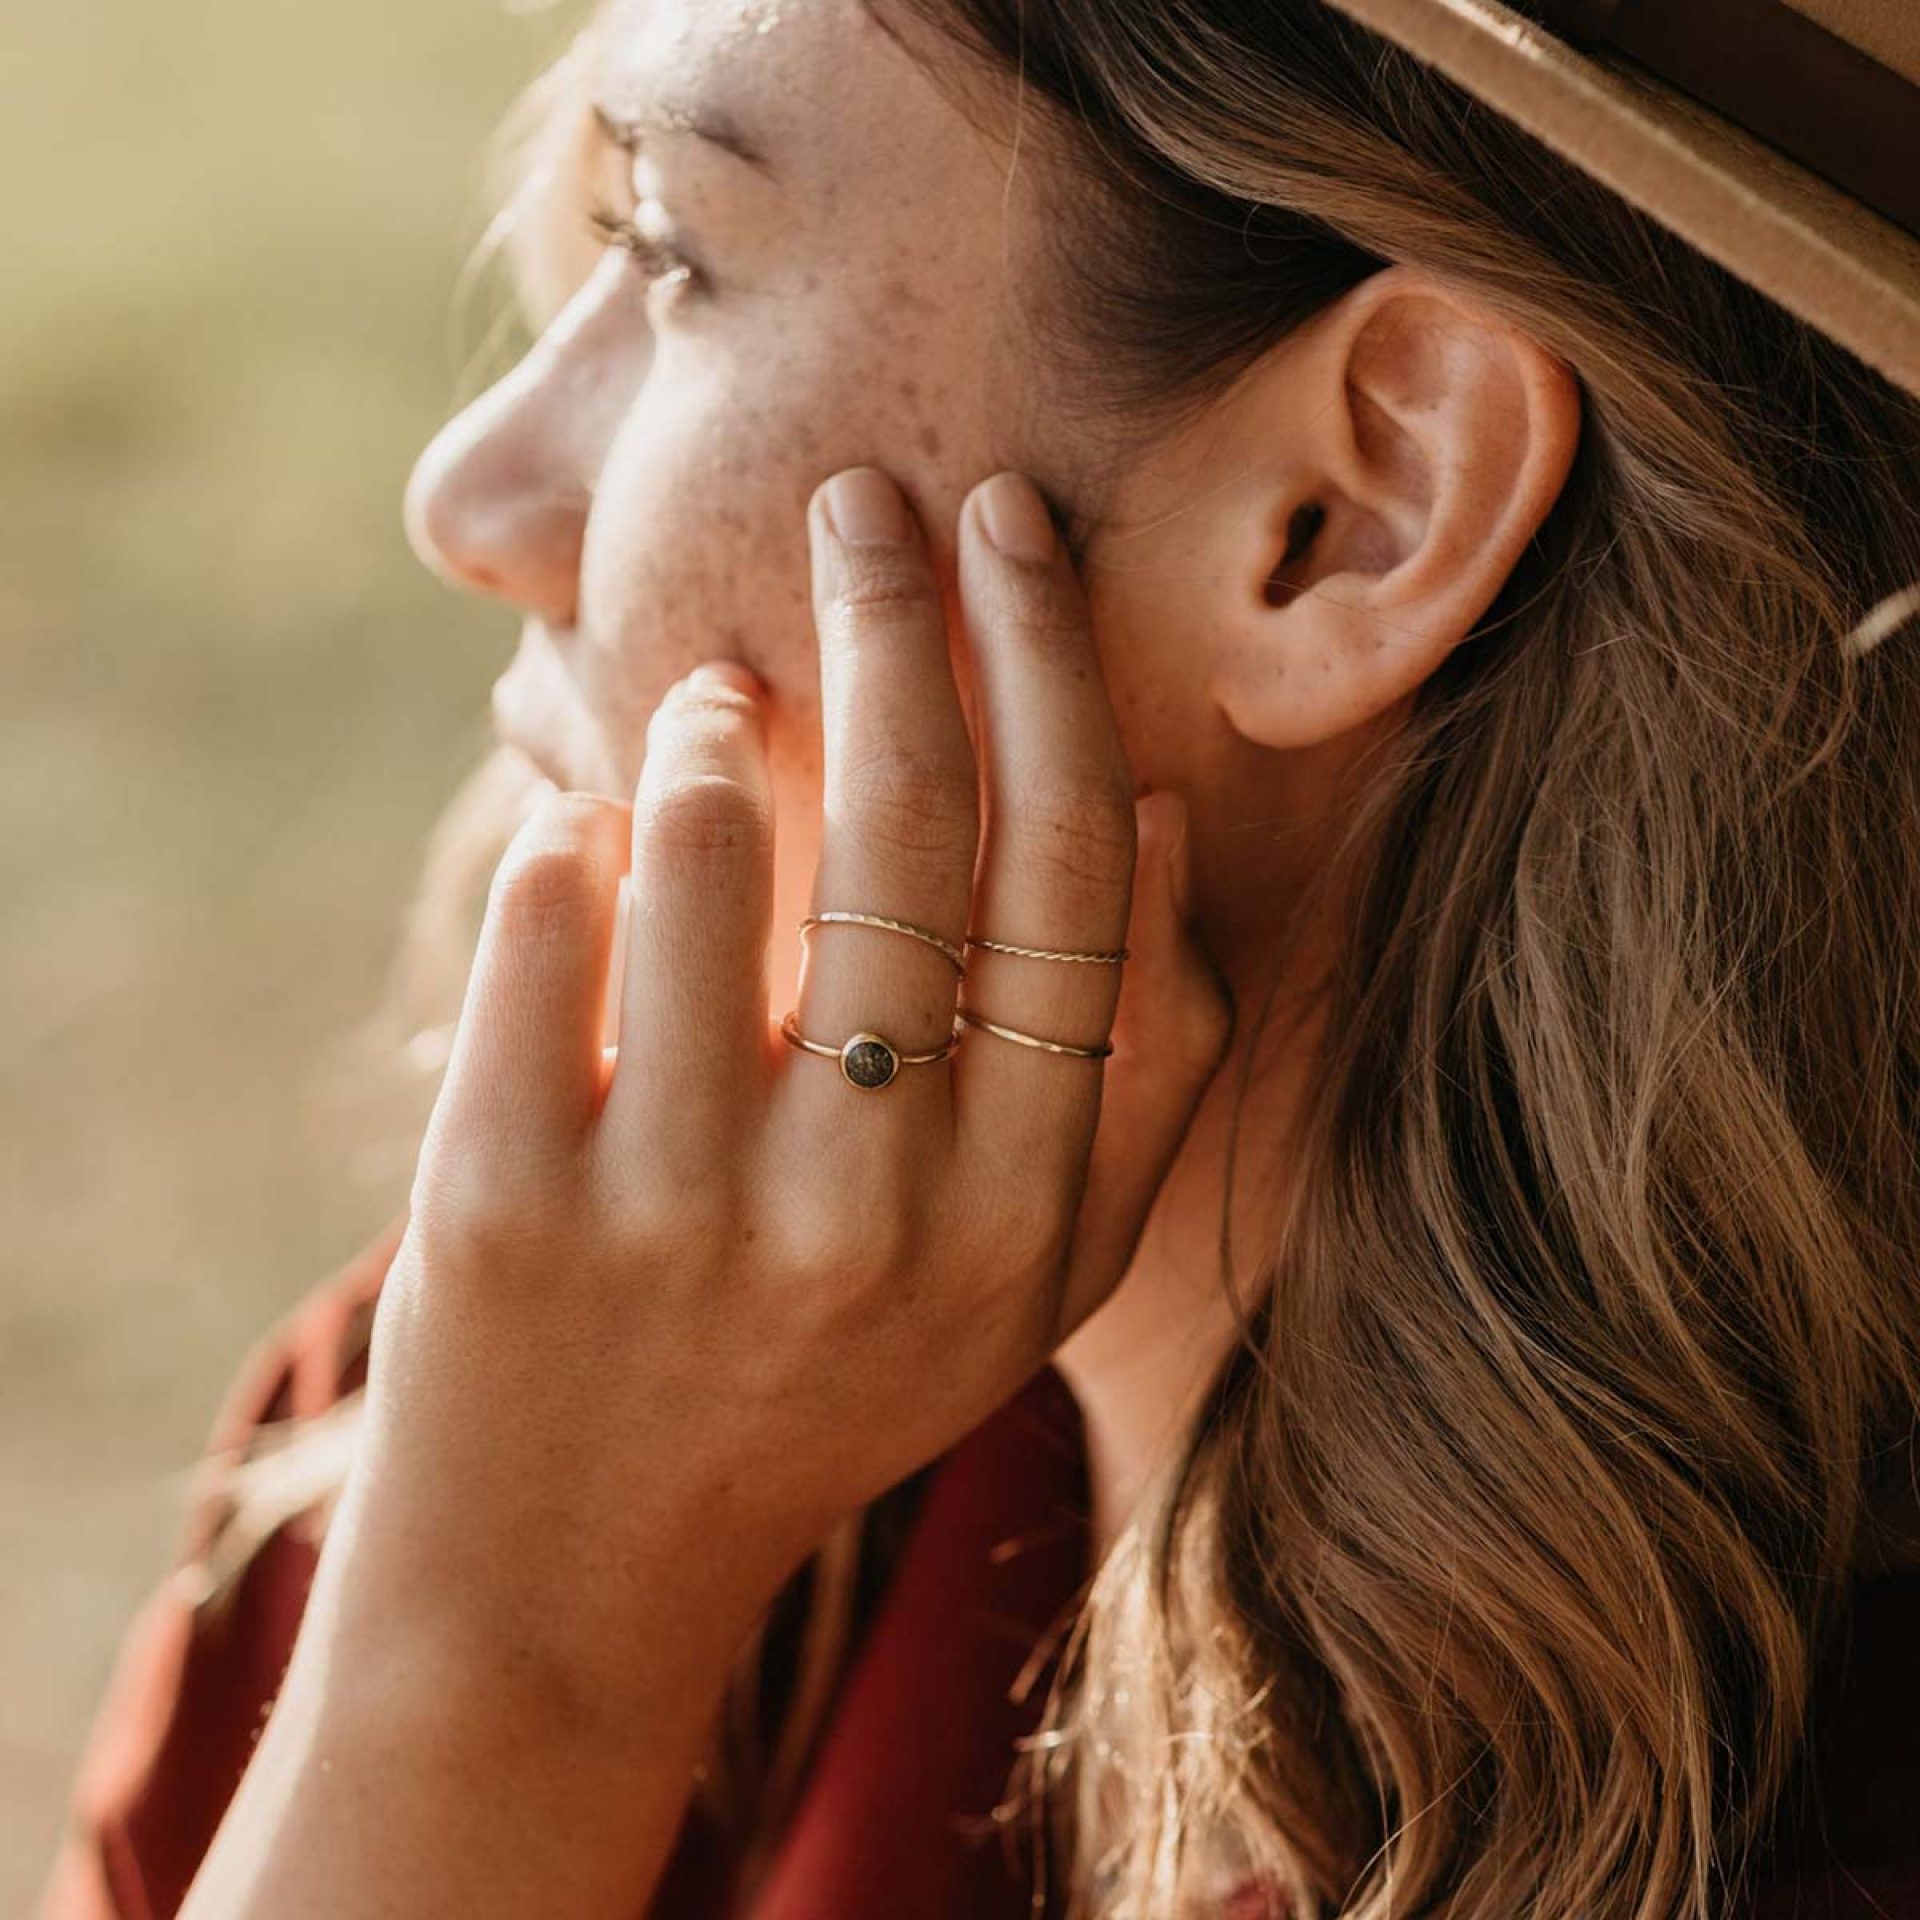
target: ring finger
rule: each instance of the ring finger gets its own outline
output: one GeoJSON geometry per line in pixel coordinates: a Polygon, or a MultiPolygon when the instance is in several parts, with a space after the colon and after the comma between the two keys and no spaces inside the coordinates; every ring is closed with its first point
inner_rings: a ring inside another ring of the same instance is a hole
{"type": "Polygon", "coordinates": [[[1122,970],[1114,961],[1124,941],[1135,856],[1133,785],[1098,658],[1084,595],[1037,490],[1020,475],[1003,472],[974,489],[960,515],[960,582],[977,694],[987,794],[986,840],[975,902],[975,936],[1031,950],[1017,955],[979,947],[969,953],[964,1007],[1008,1032],[970,1031],[955,1077],[960,1124],[987,1157],[1018,1175],[1071,1172],[1088,1151],[1099,1112],[1100,1058],[1113,1025],[1122,970]]]}

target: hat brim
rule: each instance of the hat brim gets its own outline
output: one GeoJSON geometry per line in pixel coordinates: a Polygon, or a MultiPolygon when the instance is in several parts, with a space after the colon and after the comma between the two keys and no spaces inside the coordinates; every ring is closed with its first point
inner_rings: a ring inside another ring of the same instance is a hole
{"type": "Polygon", "coordinates": [[[1328,0],[1335,8],[1394,42],[1533,134],[1728,269],[1920,397],[1920,242],[1841,191],[1627,62],[1584,55],[1496,0],[1328,0]]]}

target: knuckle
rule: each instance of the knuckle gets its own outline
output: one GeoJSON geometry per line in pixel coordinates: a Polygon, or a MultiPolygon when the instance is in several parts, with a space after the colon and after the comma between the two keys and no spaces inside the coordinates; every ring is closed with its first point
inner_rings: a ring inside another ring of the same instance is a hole
{"type": "Polygon", "coordinates": [[[846,1285],[864,1257],[861,1238],[843,1210],[829,1205],[806,1205],[792,1211],[781,1227],[778,1258],[780,1270],[791,1282],[807,1288],[846,1285]]]}
{"type": "Polygon", "coordinates": [[[527,1256],[535,1256],[552,1229],[546,1186],[509,1158],[469,1148],[424,1161],[415,1176],[409,1207],[438,1258],[451,1262],[458,1271],[480,1276],[511,1271],[527,1256]]]}
{"type": "Polygon", "coordinates": [[[1010,592],[1003,613],[1004,622],[1021,645],[1035,652],[1082,652],[1091,646],[1091,626],[1085,603],[1077,592],[1065,589],[1050,569],[1034,566],[1027,571],[1023,585],[1010,592]]]}
{"type": "Polygon", "coordinates": [[[595,793],[576,790],[554,790],[545,794],[526,823],[525,831],[530,841],[578,846],[587,849],[597,849],[610,838],[622,832],[627,810],[625,804],[595,793]]]}
{"type": "Polygon", "coordinates": [[[761,855],[770,849],[773,823],[764,798],[734,778],[710,771],[680,775],[643,791],[636,803],[636,840],[662,850],[693,855],[761,855]]]}
{"type": "Polygon", "coordinates": [[[626,838],[626,808],[620,803],[582,792],[556,791],[547,793],[519,829],[495,869],[490,885],[489,910],[535,929],[557,918],[570,921],[596,910],[609,860],[617,860],[626,838]]]}
{"type": "Polygon", "coordinates": [[[789,1283],[824,1306],[829,1298],[845,1298],[876,1282],[901,1274],[911,1258],[909,1236],[897,1212],[884,1206],[856,1208],[836,1190],[828,1187],[794,1199],[785,1209],[778,1240],[778,1267],[789,1283]]]}
{"type": "Polygon", "coordinates": [[[597,908],[604,881],[603,863],[594,848],[582,838],[540,838],[511,846],[494,873],[488,904],[489,915],[512,933],[541,933],[558,926],[570,927],[592,916],[597,908]]]}
{"type": "Polygon", "coordinates": [[[461,1207],[444,1218],[435,1235],[437,1250],[457,1263],[458,1270],[478,1276],[508,1273],[537,1248],[539,1237],[533,1225],[531,1212],[514,1207],[509,1190],[503,1187],[488,1195],[469,1193],[461,1207]]]}
{"type": "Polygon", "coordinates": [[[700,1269],[710,1216],[701,1205],[698,1186],[692,1184],[678,1194],[667,1192],[663,1177],[636,1184],[630,1177],[625,1184],[603,1179],[598,1188],[603,1229],[608,1246],[618,1249],[623,1258],[642,1262],[663,1271],[689,1275],[700,1269]]]}
{"type": "Polygon", "coordinates": [[[1077,887],[1109,890],[1124,884],[1132,871],[1136,855],[1136,820],[1130,799],[1118,790],[1069,780],[1042,780],[1030,783],[1014,795],[1010,838],[1017,855],[1041,882],[1067,881],[1077,887]]]}
{"type": "Polygon", "coordinates": [[[904,624],[924,624],[938,604],[934,578],[924,558],[914,548],[849,548],[839,576],[825,593],[824,617],[842,636],[851,637],[904,624]]]}
{"type": "Polygon", "coordinates": [[[630,1253],[658,1260],[669,1270],[690,1272],[710,1262],[716,1249],[724,1246],[741,1217],[740,1194],[733,1170],[708,1148],[688,1143],[677,1151],[672,1141],[650,1136],[643,1157],[607,1142],[591,1168],[593,1205],[606,1223],[612,1241],[630,1253]]]}
{"type": "Polygon", "coordinates": [[[868,845],[917,860],[971,861],[978,839],[977,806],[972,778],[943,757],[904,746],[890,746],[850,758],[840,776],[841,797],[855,830],[868,845]]]}
{"type": "Polygon", "coordinates": [[[1000,1271],[1011,1277],[1021,1294],[1029,1292],[1031,1276],[1053,1273],[1062,1261],[1069,1239],[1067,1223],[1057,1217],[1055,1210],[1042,1204],[1017,1209],[1001,1221],[994,1237],[995,1257],[1000,1271]]]}

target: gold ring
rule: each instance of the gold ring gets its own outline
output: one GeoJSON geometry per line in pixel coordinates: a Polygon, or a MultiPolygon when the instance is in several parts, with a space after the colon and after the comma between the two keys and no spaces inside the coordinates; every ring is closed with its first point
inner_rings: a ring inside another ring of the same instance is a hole
{"type": "Polygon", "coordinates": [[[797,1027],[797,1010],[791,1010],[782,1018],[781,1031],[791,1045],[812,1054],[837,1060],[846,1082],[864,1091],[877,1091],[892,1083],[901,1067],[936,1063],[950,1057],[959,1044],[960,1032],[957,1020],[949,1041],[938,1050],[914,1054],[903,1053],[884,1037],[870,1031],[858,1032],[837,1047],[802,1036],[797,1027]]]}
{"type": "Polygon", "coordinates": [[[1111,1055],[1114,1049],[1110,1043],[1091,1048],[1067,1044],[1047,1039],[989,1021],[965,1008],[957,1009],[957,1019],[1000,1038],[1028,1047],[1059,1055],[1097,1059],[1111,1055]]]}
{"type": "Polygon", "coordinates": [[[802,939],[815,927],[824,924],[849,924],[869,927],[904,935],[934,947],[946,957],[957,973],[964,976],[965,960],[961,949],[938,933],[920,926],[884,916],[848,911],[836,910],[807,915],[799,925],[802,939]]]}
{"type": "Polygon", "coordinates": [[[1035,948],[968,935],[966,942],[967,947],[1039,960],[1065,963],[1119,965],[1131,956],[1125,947],[1109,951],[1079,951],[1035,948]]]}

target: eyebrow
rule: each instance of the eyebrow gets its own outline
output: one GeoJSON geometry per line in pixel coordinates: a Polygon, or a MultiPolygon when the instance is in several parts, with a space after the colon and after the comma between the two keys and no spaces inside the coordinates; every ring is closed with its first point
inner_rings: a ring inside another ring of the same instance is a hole
{"type": "Polygon", "coordinates": [[[625,152],[638,152],[645,136],[691,136],[724,151],[769,178],[777,178],[771,159],[743,133],[734,121],[718,112],[653,102],[637,109],[618,112],[596,101],[591,111],[604,136],[625,152]]]}

